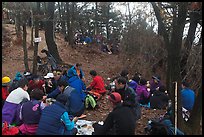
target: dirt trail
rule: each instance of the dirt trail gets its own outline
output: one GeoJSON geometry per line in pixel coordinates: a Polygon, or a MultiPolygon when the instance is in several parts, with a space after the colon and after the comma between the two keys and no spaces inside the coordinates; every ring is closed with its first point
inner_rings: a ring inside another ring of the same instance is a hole
{"type": "MultiPolygon", "coordinates": [[[[89,84],[91,82],[91,78],[88,72],[92,69],[95,69],[98,73],[100,75],[104,78],[105,82],[108,77],[112,77],[121,71],[124,67],[121,61],[121,55],[110,55],[99,51],[99,47],[92,45],[92,47],[83,46],[79,46],[73,49],[67,45],[59,34],[56,34],[56,39],[55,39],[57,46],[58,44],[58,49],[60,56],[65,63],[74,64],[78,62],[82,63],[83,70],[85,74],[86,80],[85,84],[89,84]]],[[[13,79],[17,71],[24,72],[23,51],[22,45],[14,45],[11,41],[15,39],[15,30],[14,25],[7,24],[3,24],[4,29],[2,38],[4,38],[2,43],[3,47],[2,54],[2,77],[7,75],[13,79]],[[8,38],[12,39],[10,42],[8,38]]],[[[107,96],[103,96],[105,97],[100,101],[100,105],[99,109],[93,110],[86,110],[85,113],[88,116],[84,119],[89,120],[100,121],[105,119],[107,115],[111,110],[107,100],[107,96]]],[[[146,126],[148,119],[152,118],[157,117],[165,112],[164,110],[151,110],[142,108],[142,118],[137,121],[136,134],[139,135],[144,135],[144,127],[146,126]]],[[[46,48],[46,44],[44,36],[44,31],[40,31],[39,35],[42,39],[42,42],[39,43],[39,55],[43,57],[44,55],[40,51],[44,48],[46,48]]],[[[30,70],[32,67],[32,63],[33,49],[28,49],[28,58],[30,59],[29,64],[30,70]]],[[[30,47],[30,28],[27,28],[27,47],[30,47]]]]}

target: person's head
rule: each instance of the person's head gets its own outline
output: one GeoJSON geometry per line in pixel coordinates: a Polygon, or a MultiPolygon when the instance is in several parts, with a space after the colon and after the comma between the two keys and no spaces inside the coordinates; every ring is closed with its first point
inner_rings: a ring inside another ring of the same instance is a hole
{"type": "Polygon", "coordinates": [[[159,83],[161,79],[160,76],[156,75],[151,77],[153,78],[151,79],[153,79],[155,83],[159,83]]]}
{"type": "Polygon", "coordinates": [[[20,87],[26,91],[27,91],[28,87],[28,80],[24,78],[23,78],[19,80],[18,85],[20,87]]]}
{"type": "Polygon", "coordinates": [[[3,87],[8,86],[10,85],[11,81],[10,77],[6,76],[2,78],[2,85],[3,87]]]}
{"type": "Polygon", "coordinates": [[[56,99],[56,101],[62,103],[64,105],[67,103],[68,99],[68,97],[64,94],[59,94],[56,99]]]}
{"type": "Polygon", "coordinates": [[[141,79],[140,80],[140,85],[146,85],[147,84],[147,80],[143,78],[141,79]]]}
{"type": "Polygon", "coordinates": [[[121,95],[117,92],[112,92],[108,97],[109,101],[112,102],[113,106],[114,106],[119,103],[121,103],[121,95]]]}
{"type": "Polygon", "coordinates": [[[62,80],[60,80],[58,84],[59,89],[62,93],[64,91],[65,87],[69,86],[68,85],[66,81],[62,80]]]}
{"type": "Polygon", "coordinates": [[[125,69],[121,71],[120,76],[125,77],[127,77],[129,73],[127,69],[125,69]]]}
{"type": "Polygon", "coordinates": [[[123,89],[125,86],[127,82],[126,78],[122,77],[120,77],[115,80],[116,88],[117,89],[123,89]]]}
{"type": "Polygon", "coordinates": [[[137,72],[136,72],[133,77],[132,80],[133,80],[138,83],[139,83],[139,82],[141,78],[141,74],[137,72]]]}
{"type": "Polygon", "coordinates": [[[54,79],[57,80],[59,80],[62,74],[62,71],[60,69],[57,69],[53,70],[54,79]]]}
{"type": "Polygon", "coordinates": [[[33,82],[36,84],[38,84],[40,80],[40,76],[36,75],[34,75],[33,78],[33,82]]]}
{"type": "Polygon", "coordinates": [[[44,92],[41,90],[37,88],[35,89],[33,89],[30,94],[31,99],[40,100],[42,100],[44,95],[44,92]]]}
{"type": "Polygon", "coordinates": [[[77,68],[75,69],[80,69],[82,65],[81,63],[76,63],[75,67],[77,68]]]}
{"type": "Polygon", "coordinates": [[[183,80],[181,84],[182,88],[188,88],[189,87],[189,83],[185,80],[183,80]]]}
{"type": "Polygon", "coordinates": [[[98,73],[94,70],[90,70],[89,74],[93,77],[95,77],[97,74],[98,73]]]}

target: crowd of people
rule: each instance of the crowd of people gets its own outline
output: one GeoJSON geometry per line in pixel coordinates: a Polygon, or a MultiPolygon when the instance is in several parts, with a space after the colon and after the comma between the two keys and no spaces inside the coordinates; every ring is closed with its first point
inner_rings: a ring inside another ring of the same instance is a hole
{"type": "Polygon", "coordinates": [[[117,54],[119,51],[119,43],[120,43],[118,39],[109,39],[109,40],[102,35],[103,34],[98,34],[94,36],[90,35],[91,34],[86,34],[84,35],[80,33],[76,33],[74,37],[75,44],[78,45],[88,45],[94,43],[95,43],[96,47],[97,45],[101,51],[109,54],[117,54]]]}
{"type": "MultiPolygon", "coordinates": [[[[16,126],[19,130],[19,134],[26,135],[77,135],[77,128],[74,126],[79,118],[83,115],[86,108],[87,98],[89,96],[93,96],[96,102],[105,96],[103,95],[108,95],[109,102],[113,108],[105,120],[103,125],[97,124],[98,123],[93,124],[94,130],[93,135],[121,135],[135,135],[136,122],[141,118],[141,107],[144,106],[154,109],[166,109],[169,101],[168,93],[165,86],[162,82],[160,76],[153,76],[150,81],[146,80],[140,73],[136,73],[132,78],[129,78],[128,70],[122,70],[119,75],[108,80],[109,83],[105,83],[103,77],[99,76],[95,70],[90,70],[89,74],[92,78],[92,80],[87,87],[84,80],[86,80],[85,75],[82,69],[82,64],[77,63],[67,70],[53,69],[53,71],[44,76],[34,75],[28,72],[23,73],[17,72],[15,77],[12,81],[8,76],[2,77],[2,123],[7,123],[16,126]],[[52,103],[47,102],[48,99],[53,99],[52,103]]],[[[189,85],[186,81],[182,83],[182,88],[181,92],[182,106],[185,110],[191,111],[193,107],[195,99],[195,92],[188,88],[189,85]]]]}

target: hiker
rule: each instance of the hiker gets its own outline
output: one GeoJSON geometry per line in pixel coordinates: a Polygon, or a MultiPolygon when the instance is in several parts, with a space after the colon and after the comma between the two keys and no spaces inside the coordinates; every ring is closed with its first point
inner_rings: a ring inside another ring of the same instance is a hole
{"type": "Polygon", "coordinates": [[[62,71],[59,69],[54,69],[52,73],[53,73],[54,77],[54,79],[52,79],[53,86],[56,88],[57,87],[59,82],[65,80],[62,76],[62,71]]]}
{"type": "Polygon", "coordinates": [[[30,93],[33,89],[37,88],[44,91],[44,87],[43,86],[45,83],[45,81],[40,79],[40,76],[36,75],[34,75],[32,80],[29,81],[28,88],[28,93],[30,93]]]}
{"type": "Polygon", "coordinates": [[[15,123],[17,120],[16,115],[16,111],[18,106],[22,101],[26,100],[30,100],[30,99],[29,95],[27,91],[28,87],[28,81],[25,79],[21,79],[18,84],[19,84],[19,87],[11,92],[6,99],[6,100],[3,107],[2,112],[2,122],[3,122],[7,121],[9,125],[10,124],[15,123]]]}
{"type": "Polygon", "coordinates": [[[46,74],[48,75],[44,76],[45,84],[45,90],[46,94],[48,94],[52,92],[52,91],[56,89],[55,85],[54,87],[52,81],[54,78],[54,74],[52,73],[48,73],[46,74]]]}
{"type": "Polygon", "coordinates": [[[150,98],[150,108],[157,109],[165,109],[167,107],[169,99],[169,96],[165,93],[166,89],[166,87],[164,86],[160,86],[158,91],[155,91],[151,97],[150,98]]]}
{"type": "Polygon", "coordinates": [[[22,105],[20,108],[19,113],[20,111],[20,119],[22,122],[22,123],[19,127],[19,129],[23,135],[35,135],[40,120],[42,108],[43,110],[45,107],[44,103],[42,102],[43,96],[44,94],[42,90],[38,89],[33,89],[30,94],[30,96],[31,100],[24,103],[22,105]]]}
{"type": "Polygon", "coordinates": [[[160,76],[154,75],[156,76],[152,76],[152,80],[150,82],[150,92],[151,94],[155,92],[153,91],[160,89],[158,88],[162,85],[160,76]]]}
{"type": "Polygon", "coordinates": [[[90,70],[89,74],[90,74],[92,78],[92,82],[90,84],[87,88],[87,89],[89,92],[90,93],[96,96],[97,96],[97,100],[101,98],[103,94],[104,95],[106,92],[105,85],[102,77],[96,74],[98,73],[94,70],[90,70]]]}
{"type": "Polygon", "coordinates": [[[146,87],[147,82],[146,79],[142,78],[140,81],[140,82],[136,89],[136,92],[138,96],[138,100],[140,104],[144,105],[149,103],[150,93],[147,89],[147,85],[146,87]]]}
{"type": "Polygon", "coordinates": [[[67,84],[68,83],[64,81],[60,81],[58,85],[58,88],[56,89],[52,92],[46,96],[43,97],[44,101],[47,98],[52,98],[56,97],[60,94],[64,94],[68,97],[68,101],[65,106],[70,115],[77,116],[81,116],[84,112],[84,100],[82,100],[81,95],[76,91],[77,90],[67,84]]]}
{"type": "Polygon", "coordinates": [[[128,87],[126,78],[122,77],[120,77],[115,80],[116,87],[115,91],[119,93],[121,96],[123,103],[124,104],[129,106],[134,110],[135,116],[135,121],[139,119],[140,119],[141,115],[141,110],[140,106],[138,102],[138,97],[134,90],[132,88],[128,87]]]}
{"type": "Polygon", "coordinates": [[[108,98],[111,104],[113,109],[112,112],[110,112],[105,120],[103,125],[99,125],[98,123],[94,123],[93,125],[94,129],[94,135],[134,135],[136,126],[134,113],[132,109],[124,104],[121,103],[121,96],[119,93],[115,92],[114,92],[110,94],[108,98]]]}
{"type": "Polygon", "coordinates": [[[109,81],[113,81],[120,77],[124,77],[128,83],[128,77],[129,73],[127,69],[123,69],[120,73],[120,74],[110,79],[112,80],[109,81]]]}
{"type": "Polygon", "coordinates": [[[195,92],[191,89],[189,87],[189,83],[186,81],[182,81],[181,88],[182,86],[181,95],[181,101],[182,107],[191,112],[193,108],[195,101],[195,92]]]}
{"type": "Polygon", "coordinates": [[[133,89],[136,93],[136,89],[138,85],[137,82],[131,79],[130,79],[128,83],[128,86],[132,88],[133,88],[133,89]]]}
{"type": "Polygon", "coordinates": [[[138,85],[141,78],[142,75],[140,73],[136,72],[133,77],[132,80],[134,80],[138,85]]]}
{"type": "Polygon", "coordinates": [[[42,111],[41,117],[39,123],[36,135],[76,135],[78,129],[74,128],[74,125],[78,119],[77,117],[73,118],[72,122],[69,117],[69,112],[67,112],[65,105],[67,103],[68,99],[66,95],[64,94],[59,94],[57,97],[55,102],[49,106],[45,107],[42,111]]]}
{"type": "Polygon", "coordinates": [[[55,69],[57,69],[57,62],[50,52],[44,49],[40,52],[43,53],[45,53],[47,55],[48,61],[48,62],[51,66],[52,71],[55,69]]]}
{"type": "Polygon", "coordinates": [[[15,77],[11,83],[11,84],[8,90],[10,92],[18,88],[19,87],[18,83],[20,79],[22,79],[23,76],[22,76],[20,72],[17,72],[15,76],[15,77]]]}
{"type": "Polygon", "coordinates": [[[84,82],[85,82],[84,72],[83,72],[81,68],[82,64],[81,63],[77,63],[69,69],[67,75],[69,80],[72,76],[73,77],[76,76],[84,82]]]}
{"type": "Polygon", "coordinates": [[[2,78],[2,108],[3,106],[5,101],[9,94],[8,88],[9,88],[11,81],[11,79],[7,76],[6,76],[2,78]]]}
{"type": "Polygon", "coordinates": [[[23,73],[24,77],[25,78],[29,81],[32,80],[33,76],[33,74],[29,72],[24,71],[26,72],[23,73]]]}

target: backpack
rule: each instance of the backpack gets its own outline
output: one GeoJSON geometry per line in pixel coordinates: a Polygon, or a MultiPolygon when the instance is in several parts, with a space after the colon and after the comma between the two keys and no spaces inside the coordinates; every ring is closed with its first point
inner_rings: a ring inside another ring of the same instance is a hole
{"type": "Polygon", "coordinates": [[[92,109],[96,108],[97,104],[96,98],[93,97],[95,96],[88,94],[87,94],[85,98],[85,108],[88,109],[92,109]]]}

